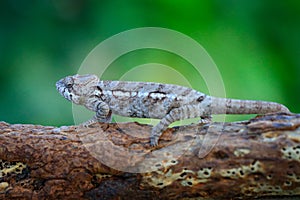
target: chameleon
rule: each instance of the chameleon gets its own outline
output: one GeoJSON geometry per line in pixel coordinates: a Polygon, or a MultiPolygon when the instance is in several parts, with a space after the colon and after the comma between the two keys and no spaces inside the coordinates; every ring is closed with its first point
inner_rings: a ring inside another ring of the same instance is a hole
{"type": "Polygon", "coordinates": [[[98,122],[110,122],[113,114],[119,115],[127,117],[160,119],[159,123],[152,128],[150,139],[150,146],[157,146],[160,137],[170,124],[176,121],[184,119],[192,118],[209,119],[212,114],[255,114],[284,113],[290,113],[289,109],[281,104],[272,102],[251,100],[244,100],[216,97],[210,96],[193,89],[183,86],[150,82],[135,82],[125,81],[101,80],[95,75],[91,74],[79,75],[74,75],[65,77],[56,82],[56,87],[59,93],[66,99],[76,104],[85,106],[88,109],[95,112],[93,118],[82,124],[88,126],[93,123],[98,122]]]}

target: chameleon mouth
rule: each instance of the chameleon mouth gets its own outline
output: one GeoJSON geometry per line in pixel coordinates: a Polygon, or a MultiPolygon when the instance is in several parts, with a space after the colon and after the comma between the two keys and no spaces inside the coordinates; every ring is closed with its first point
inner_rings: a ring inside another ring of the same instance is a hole
{"type": "Polygon", "coordinates": [[[56,82],[56,88],[59,93],[65,98],[70,101],[72,101],[72,94],[69,93],[71,92],[69,92],[67,87],[65,85],[62,79],[56,82]]]}

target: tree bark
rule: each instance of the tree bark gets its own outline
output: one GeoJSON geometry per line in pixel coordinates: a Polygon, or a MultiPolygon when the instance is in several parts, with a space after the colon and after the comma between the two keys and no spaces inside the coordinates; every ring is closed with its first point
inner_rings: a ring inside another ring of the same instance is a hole
{"type": "Polygon", "coordinates": [[[151,126],[134,123],[117,123],[113,124],[97,123],[88,128],[73,126],[59,128],[50,126],[11,124],[0,122],[0,199],[153,199],[187,199],[191,198],[208,199],[244,199],[263,198],[292,197],[296,199],[300,192],[300,115],[275,114],[257,117],[246,122],[198,124],[171,128],[164,132],[157,147],[150,147],[149,142],[151,126]]]}

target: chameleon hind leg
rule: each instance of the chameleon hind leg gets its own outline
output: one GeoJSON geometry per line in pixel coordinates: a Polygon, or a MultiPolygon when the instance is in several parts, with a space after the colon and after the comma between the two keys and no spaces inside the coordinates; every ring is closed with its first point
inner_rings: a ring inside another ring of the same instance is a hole
{"type": "Polygon", "coordinates": [[[188,106],[184,106],[177,108],[172,109],[165,117],[161,119],[161,120],[157,125],[153,127],[150,138],[150,145],[152,146],[156,146],[158,145],[158,141],[164,130],[165,131],[171,123],[184,119],[193,118],[204,116],[206,116],[203,109],[196,105],[186,105],[188,106]]]}

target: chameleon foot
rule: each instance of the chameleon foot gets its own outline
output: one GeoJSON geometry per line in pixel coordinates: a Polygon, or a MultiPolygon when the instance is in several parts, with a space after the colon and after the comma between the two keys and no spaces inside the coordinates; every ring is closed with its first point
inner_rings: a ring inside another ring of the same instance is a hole
{"type": "Polygon", "coordinates": [[[159,138],[154,136],[152,137],[151,135],[150,140],[150,146],[154,147],[158,145],[158,140],[159,138]]]}

